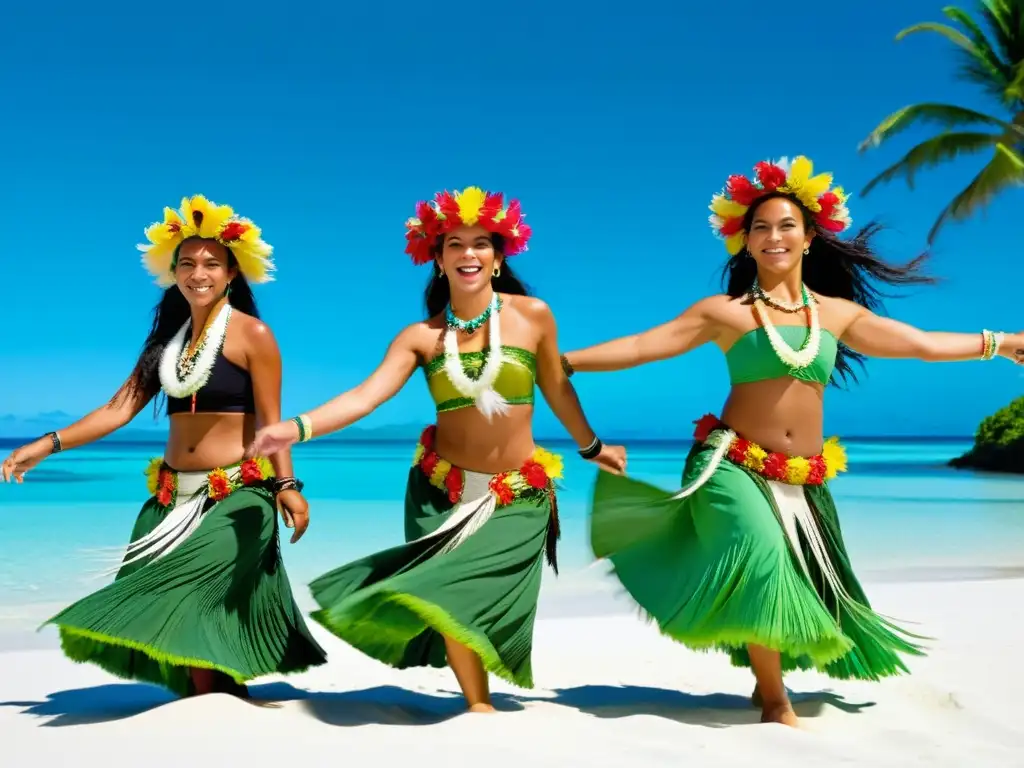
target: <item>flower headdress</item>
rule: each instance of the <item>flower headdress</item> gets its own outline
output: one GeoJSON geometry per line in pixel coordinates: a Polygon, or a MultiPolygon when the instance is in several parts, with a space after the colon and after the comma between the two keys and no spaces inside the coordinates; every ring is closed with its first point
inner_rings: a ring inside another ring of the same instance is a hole
{"type": "Polygon", "coordinates": [[[182,198],[179,212],[165,206],[163,222],[153,224],[144,230],[149,243],[136,246],[143,252],[142,260],[146,269],[157,278],[158,286],[167,287],[174,284],[175,255],[178,247],[184,240],[193,237],[215,240],[230,249],[247,281],[257,283],[271,281],[274,265],[271,257],[272,247],[261,239],[261,229],[249,220],[236,215],[230,206],[215,204],[201,195],[182,198]]]}
{"type": "Polygon", "coordinates": [[[760,198],[772,192],[789,193],[812,213],[818,225],[829,232],[838,233],[850,227],[851,221],[846,205],[847,196],[841,187],[831,187],[832,175],[826,172],[813,176],[812,162],[804,156],[798,156],[790,163],[785,157],[777,162],[761,161],[754,166],[756,180],[752,181],[743,175],[730,175],[723,191],[713,197],[710,209],[714,212],[709,221],[715,233],[723,239],[730,255],[738,255],[747,244],[747,234],[743,228],[743,219],[750,207],[760,198]]]}
{"type": "Polygon", "coordinates": [[[502,194],[485,192],[480,187],[468,187],[464,190],[451,193],[446,191],[437,193],[432,201],[419,201],[416,206],[416,216],[406,220],[406,233],[407,245],[405,251],[417,265],[429,263],[432,259],[431,249],[437,237],[463,225],[472,226],[478,224],[493,233],[501,235],[505,241],[504,256],[511,256],[525,251],[532,231],[529,225],[525,224],[519,201],[514,199],[505,207],[502,194]]]}

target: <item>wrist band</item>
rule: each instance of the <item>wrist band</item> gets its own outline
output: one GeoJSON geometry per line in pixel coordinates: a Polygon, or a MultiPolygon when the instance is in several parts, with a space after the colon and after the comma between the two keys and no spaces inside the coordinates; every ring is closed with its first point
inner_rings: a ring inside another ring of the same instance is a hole
{"type": "Polygon", "coordinates": [[[1002,344],[1005,334],[1000,332],[993,332],[985,328],[982,332],[982,360],[991,360],[997,355],[998,351],[1002,344]]]}
{"type": "Polygon", "coordinates": [[[295,477],[287,476],[278,478],[273,481],[273,491],[275,495],[287,490],[295,490],[301,493],[304,487],[304,483],[295,477]]]}
{"type": "Polygon", "coordinates": [[[297,425],[299,432],[299,442],[306,442],[313,438],[313,430],[311,421],[307,415],[303,414],[290,419],[297,425]]]}
{"type": "Polygon", "coordinates": [[[54,430],[44,435],[51,439],[52,447],[51,454],[55,454],[62,451],[62,444],[58,434],[54,430]]]}
{"type": "Polygon", "coordinates": [[[575,371],[571,364],[568,360],[565,354],[560,354],[560,360],[563,370],[567,377],[571,377],[575,371]]]}
{"type": "Polygon", "coordinates": [[[599,438],[595,436],[595,437],[591,444],[585,448],[578,451],[579,454],[583,459],[588,460],[593,458],[600,454],[603,445],[599,438]]]}

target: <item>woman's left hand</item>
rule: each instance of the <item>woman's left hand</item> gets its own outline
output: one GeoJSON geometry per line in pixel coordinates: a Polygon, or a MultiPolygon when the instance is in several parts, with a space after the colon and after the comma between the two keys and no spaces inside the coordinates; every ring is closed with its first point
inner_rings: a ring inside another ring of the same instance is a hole
{"type": "Polygon", "coordinates": [[[305,532],[309,524],[308,504],[300,492],[294,489],[287,489],[277,495],[277,501],[286,527],[294,529],[289,543],[296,543],[305,532]]]}
{"type": "Polygon", "coordinates": [[[627,459],[625,446],[614,446],[603,444],[600,453],[590,461],[598,465],[602,470],[607,471],[613,474],[625,474],[627,459]]]}
{"type": "Polygon", "coordinates": [[[1024,332],[1014,334],[1008,334],[1004,337],[997,354],[1006,358],[1018,364],[1024,364],[1024,332]]]}

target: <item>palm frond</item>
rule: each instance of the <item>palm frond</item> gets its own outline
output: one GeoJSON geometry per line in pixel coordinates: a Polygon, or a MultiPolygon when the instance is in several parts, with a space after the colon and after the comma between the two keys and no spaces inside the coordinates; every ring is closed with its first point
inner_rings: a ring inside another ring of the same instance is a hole
{"type": "Polygon", "coordinates": [[[1012,186],[1024,186],[1024,157],[1002,143],[997,143],[992,159],[962,192],[958,194],[941,213],[928,234],[928,243],[932,244],[942,226],[948,221],[963,221],[990,203],[997,194],[1012,186]]]}
{"type": "Polygon", "coordinates": [[[938,103],[922,103],[901,108],[887,117],[859,144],[859,150],[863,152],[891,138],[917,122],[935,123],[946,129],[970,125],[982,124],[1020,135],[1024,140],[1024,126],[1017,126],[990,115],[963,107],[938,103]]]}
{"type": "Polygon", "coordinates": [[[981,0],[980,14],[990,29],[995,43],[995,47],[1006,60],[1012,63],[1014,52],[1019,42],[1020,31],[1014,19],[1015,12],[1020,13],[1020,3],[1015,0],[981,0]]]}
{"type": "Polygon", "coordinates": [[[873,188],[879,184],[888,182],[900,176],[905,177],[908,185],[912,190],[914,183],[914,176],[918,172],[963,155],[978,152],[992,147],[1000,142],[1000,135],[976,132],[954,132],[944,133],[922,142],[911,149],[899,160],[870,181],[861,192],[862,197],[868,195],[873,188]]]}
{"type": "Polygon", "coordinates": [[[967,29],[970,34],[966,35],[952,26],[933,22],[925,22],[917,24],[900,31],[895,38],[897,42],[911,34],[927,31],[939,34],[958,47],[966,54],[970,62],[976,62],[978,71],[987,73],[990,78],[1004,84],[1008,78],[1008,68],[993,49],[991,43],[970,16],[958,8],[949,7],[943,10],[949,18],[967,29]]]}

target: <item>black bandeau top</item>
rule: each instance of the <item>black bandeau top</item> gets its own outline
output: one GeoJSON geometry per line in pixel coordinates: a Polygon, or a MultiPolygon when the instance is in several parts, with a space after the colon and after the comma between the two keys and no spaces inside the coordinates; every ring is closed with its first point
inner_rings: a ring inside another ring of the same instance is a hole
{"type": "MultiPolygon", "coordinates": [[[[195,413],[232,413],[255,414],[254,392],[250,374],[224,357],[223,353],[219,351],[207,383],[196,394],[195,413]]],[[[192,411],[192,397],[176,398],[167,396],[167,414],[171,415],[177,413],[188,413],[192,411]]]]}

